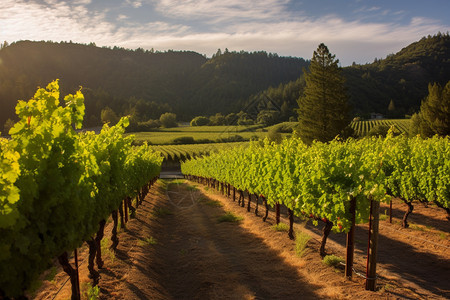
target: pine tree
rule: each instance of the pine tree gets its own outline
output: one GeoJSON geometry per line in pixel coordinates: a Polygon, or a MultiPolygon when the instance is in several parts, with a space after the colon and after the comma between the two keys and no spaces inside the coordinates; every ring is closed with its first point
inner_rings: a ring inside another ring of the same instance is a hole
{"type": "Polygon", "coordinates": [[[423,103],[422,101],[420,115],[421,121],[419,130],[422,136],[429,136],[435,134],[443,136],[450,134],[450,80],[443,89],[439,84],[428,85],[429,94],[423,103]]]}
{"type": "Polygon", "coordinates": [[[344,85],[344,79],[341,73],[341,69],[338,65],[340,61],[331,54],[326,46],[322,43],[314,53],[308,72],[304,72],[305,74],[306,86],[304,90],[304,95],[298,99],[299,108],[297,109],[299,124],[298,133],[304,142],[309,144],[314,140],[318,140],[324,142],[334,139],[350,122],[348,99],[344,85]]]}
{"type": "Polygon", "coordinates": [[[395,105],[393,99],[391,99],[389,104],[388,107],[387,111],[387,115],[389,118],[393,118],[397,117],[397,114],[395,105]]]}
{"type": "Polygon", "coordinates": [[[392,113],[394,112],[396,108],[395,107],[394,101],[391,99],[389,104],[388,106],[388,110],[391,114],[392,113]]]}

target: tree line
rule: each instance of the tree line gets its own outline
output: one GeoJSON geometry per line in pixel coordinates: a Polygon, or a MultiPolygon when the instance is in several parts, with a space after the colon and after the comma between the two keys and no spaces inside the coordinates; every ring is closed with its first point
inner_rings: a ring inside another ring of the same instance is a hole
{"type": "MultiPolygon", "coordinates": [[[[1,128],[10,117],[14,121],[14,106],[18,99],[29,99],[36,87],[60,77],[62,91],[77,88],[81,84],[86,100],[86,116],[84,125],[88,127],[102,125],[102,115],[131,116],[131,122],[137,130],[156,127],[162,114],[174,113],[180,121],[190,122],[196,117],[203,116],[208,118],[211,125],[228,124],[232,123],[243,125],[258,123],[269,125],[284,121],[297,120],[298,99],[304,94],[306,85],[304,71],[309,69],[309,61],[300,58],[284,57],[262,51],[254,52],[219,50],[209,59],[203,55],[190,51],[172,51],[160,52],[152,50],[98,47],[93,44],[85,45],[63,42],[37,42],[23,41],[10,44],[4,42],[0,50],[0,120],[1,128]]],[[[421,102],[427,95],[428,83],[444,86],[450,77],[450,39],[449,34],[439,34],[422,39],[383,59],[375,59],[373,63],[342,68],[342,74],[345,80],[344,85],[347,91],[351,115],[366,118],[373,112],[396,118],[410,116],[419,111],[421,102]]]]}
{"type": "Polygon", "coordinates": [[[270,86],[294,80],[300,76],[302,67],[307,66],[308,62],[301,58],[283,57],[262,51],[256,52],[236,51],[220,53],[209,59],[203,55],[190,51],[171,51],[161,52],[100,47],[93,44],[85,45],[69,43],[19,41],[0,48],[0,124],[3,125],[8,118],[14,119],[14,108],[18,99],[30,99],[37,86],[41,86],[59,77],[62,91],[72,90],[82,86],[86,101],[86,125],[101,124],[101,110],[108,107],[119,116],[132,115],[138,123],[159,118],[161,114],[168,112],[175,113],[180,120],[188,121],[198,114],[206,114],[210,115],[220,112],[226,114],[239,111],[240,104],[253,94],[270,86]]]}

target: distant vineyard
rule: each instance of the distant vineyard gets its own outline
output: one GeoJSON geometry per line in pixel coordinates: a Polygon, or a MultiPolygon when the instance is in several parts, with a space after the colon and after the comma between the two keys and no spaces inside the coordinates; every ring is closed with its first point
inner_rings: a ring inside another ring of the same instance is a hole
{"type": "Polygon", "coordinates": [[[159,145],[151,146],[152,150],[161,152],[166,160],[183,160],[199,156],[216,152],[223,149],[228,149],[241,146],[249,143],[247,142],[232,142],[230,143],[219,143],[197,144],[173,145],[159,145]]]}
{"type": "Polygon", "coordinates": [[[381,125],[387,126],[389,127],[394,126],[396,130],[397,130],[401,133],[409,133],[410,119],[382,119],[380,120],[376,120],[360,121],[352,122],[350,126],[352,127],[355,132],[357,136],[365,136],[374,126],[381,125]]]}

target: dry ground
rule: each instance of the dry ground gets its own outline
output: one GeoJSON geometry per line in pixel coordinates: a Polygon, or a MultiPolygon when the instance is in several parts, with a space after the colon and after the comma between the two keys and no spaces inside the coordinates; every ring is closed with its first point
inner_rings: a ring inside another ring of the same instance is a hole
{"type": "MultiPolygon", "coordinates": [[[[215,191],[185,180],[167,181],[160,180],[150,192],[134,218],[127,223],[127,229],[120,232],[120,243],[116,254],[104,250],[105,268],[100,270],[100,299],[342,299],[450,299],[450,259],[449,224],[443,211],[433,207],[417,207],[411,218],[412,229],[402,229],[399,224],[404,206],[399,200],[394,202],[394,222],[380,221],[378,280],[378,290],[374,292],[364,291],[364,279],[355,275],[352,281],[345,280],[341,268],[336,269],[323,264],[318,253],[321,229],[298,219],[294,228],[308,233],[313,239],[309,241],[307,254],[300,258],[294,253],[295,242],[288,239],[286,232],[275,231],[271,226],[274,222],[274,215],[271,211],[265,224],[261,218],[263,208],[260,204],[259,216],[254,215],[254,202],[250,214],[236,203],[215,191]],[[218,222],[227,211],[244,218],[236,222],[218,222]]],[[[36,293],[35,299],[70,299],[70,282],[58,291],[68,277],[58,268],[52,270],[58,274],[47,279],[36,293]]],[[[367,242],[367,226],[358,226],[356,236],[355,269],[364,273],[367,242]]],[[[327,252],[345,257],[345,236],[341,234],[332,234],[327,245],[327,252]]],[[[80,250],[80,275],[82,290],[88,289],[87,252],[85,248],[80,250]]],[[[109,242],[111,224],[107,225],[105,232],[105,243],[109,242]]]]}

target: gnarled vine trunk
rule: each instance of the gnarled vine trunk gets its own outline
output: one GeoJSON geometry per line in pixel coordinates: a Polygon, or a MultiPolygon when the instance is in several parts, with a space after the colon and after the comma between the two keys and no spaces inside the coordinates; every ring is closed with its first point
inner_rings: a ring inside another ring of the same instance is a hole
{"type": "Polygon", "coordinates": [[[265,216],[263,217],[263,221],[265,222],[268,216],[269,211],[269,207],[268,205],[267,200],[264,196],[263,199],[265,207],[265,216]]]}
{"type": "Polygon", "coordinates": [[[113,226],[111,238],[112,243],[110,247],[113,251],[116,251],[119,240],[117,235],[118,219],[118,211],[116,210],[112,212],[113,226]]]}
{"type": "Polygon", "coordinates": [[[332,228],[333,224],[333,223],[327,220],[323,229],[322,241],[321,242],[320,253],[321,257],[324,257],[326,255],[325,248],[326,242],[332,228]]]}
{"type": "Polygon", "coordinates": [[[408,208],[404,215],[402,220],[402,224],[403,228],[408,228],[409,226],[408,221],[407,223],[407,219],[409,215],[410,214],[411,214],[414,208],[414,207],[411,202],[407,202],[406,200],[402,199],[408,207],[408,208]]]}
{"type": "Polygon", "coordinates": [[[98,272],[95,269],[94,261],[97,253],[97,244],[94,238],[93,238],[85,242],[88,244],[89,248],[88,267],[89,273],[89,277],[93,282],[93,286],[94,286],[98,285],[100,276],[98,272]]]}
{"type": "Polygon", "coordinates": [[[288,210],[289,226],[289,228],[288,235],[291,240],[294,240],[293,225],[294,221],[294,217],[293,210],[289,209],[288,210]]]}
{"type": "Polygon", "coordinates": [[[131,197],[127,197],[126,200],[126,202],[130,211],[131,211],[131,217],[133,217],[134,219],[136,212],[136,207],[135,209],[132,205],[132,201],[131,197]]]}
{"type": "Polygon", "coordinates": [[[97,250],[96,261],[98,268],[101,269],[103,268],[104,263],[102,259],[101,246],[101,241],[104,235],[104,229],[107,221],[103,220],[99,222],[99,229],[96,235],[95,241],[97,246],[97,250]]]}
{"type": "Polygon", "coordinates": [[[259,198],[258,194],[255,194],[256,203],[255,210],[255,215],[258,215],[259,199],[259,198]]]}

